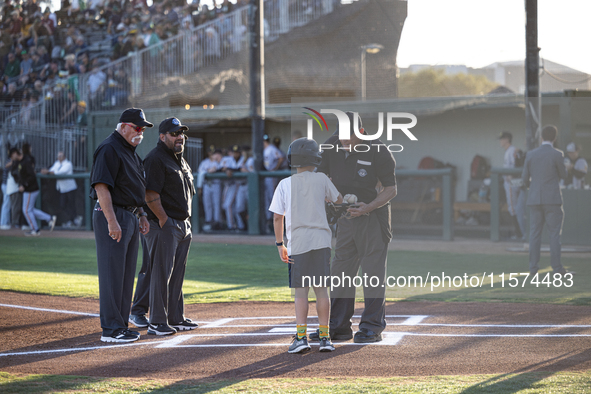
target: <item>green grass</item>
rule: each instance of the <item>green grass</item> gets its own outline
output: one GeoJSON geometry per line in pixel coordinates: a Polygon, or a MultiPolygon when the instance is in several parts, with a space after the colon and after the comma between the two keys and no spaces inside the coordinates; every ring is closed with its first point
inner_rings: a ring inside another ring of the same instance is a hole
{"type": "Polygon", "coordinates": [[[455,393],[497,393],[501,394],[516,393],[524,394],[543,393],[582,393],[591,391],[591,373],[530,373],[499,375],[436,376],[428,377],[364,378],[323,378],[277,379],[225,380],[214,382],[188,381],[169,383],[153,380],[97,378],[70,376],[35,375],[17,376],[0,371],[0,391],[4,393],[28,393],[82,392],[103,393],[209,393],[213,392],[226,393],[370,393],[432,393],[436,394],[455,393]]]}
{"type": "MultiPolygon", "coordinates": [[[[527,254],[506,255],[462,254],[431,252],[389,252],[388,263],[388,275],[399,277],[435,275],[460,276],[481,276],[486,271],[487,276],[482,287],[450,287],[448,282],[442,287],[431,288],[431,283],[424,283],[425,287],[408,286],[387,288],[387,297],[392,300],[471,301],[487,301],[557,303],[581,305],[591,305],[591,267],[586,259],[563,256],[563,265],[577,272],[571,288],[542,285],[538,287],[530,284],[522,287],[522,277],[517,288],[509,287],[508,274],[512,272],[528,272],[527,254]],[[505,287],[501,287],[501,279],[498,275],[506,272],[505,287]],[[491,272],[495,274],[492,288],[489,276],[491,272]]],[[[287,286],[287,267],[279,259],[274,246],[206,244],[193,244],[189,257],[184,288],[186,303],[228,302],[239,300],[264,301],[292,301],[291,293],[287,286]]],[[[98,283],[94,240],[0,237],[0,290],[78,297],[98,298],[98,283]]],[[[550,271],[548,257],[542,257],[542,275],[550,271]]],[[[138,271],[141,263],[141,252],[139,253],[138,271]]],[[[363,297],[360,290],[358,296],[363,297]]]]}

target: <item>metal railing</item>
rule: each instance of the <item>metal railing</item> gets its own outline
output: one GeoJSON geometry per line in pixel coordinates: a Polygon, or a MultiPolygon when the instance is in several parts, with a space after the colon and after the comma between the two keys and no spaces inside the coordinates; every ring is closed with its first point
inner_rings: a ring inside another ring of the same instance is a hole
{"type": "MultiPolygon", "coordinates": [[[[72,163],[74,171],[87,171],[88,156],[87,155],[87,141],[88,132],[86,128],[79,128],[72,126],[68,126],[64,127],[59,125],[45,124],[44,126],[33,124],[26,125],[14,124],[9,120],[4,125],[0,132],[4,147],[6,142],[11,146],[21,145],[25,142],[29,143],[32,149],[32,153],[36,160],[36,168],[49,168],[56,161],[58,152],[62,151],[65,155],[72,163]]],[[[3,163],[7,161],[6,153],[6,149],[2,149],[1,159],[3,163]]]]}
{"type": "MultiPolygon", "coordinates": [[[[233,173],[233,179],[247,179],[249,196],[248,201],[248,231],[252,236],[261,234],[263,215],[264,211],[261,211],[261,186],[265,177],[273,177],[284,178],[292,175],[291,171],[286,170],[282,171],[266,171],[249,173],[239,172],[233,173]]],[[[451,168],[424,170],[396,170],[397,177],[440,177],[442,181],[441,199],[443,214],[443,240],[452,241],[454,237],[453,220],[453,202],[452,179],[455,171],[451,168]]],[[[83,178],[85,190],[90,190],[89,173],[77,173],[70,175],[36,175],[40,179],[46,179],[83,178]]],[[[193,215],[191,219],[195,234],[200,231],[199,204],[199,195],[197,194],[193,198],[192,207],[193,215]]],[[[91,231],[91,217],[93,202],[87,197],[85,203],[85,228],[91,231]]],[[[225,173],[205,174],[205,179],[229,179],[225,173]]],[[[198,173],[194,171],[193,176],[197,179],[198,173]]],[[[43,197],[39,196],[38,201],[42,201],[43,197]]]]}

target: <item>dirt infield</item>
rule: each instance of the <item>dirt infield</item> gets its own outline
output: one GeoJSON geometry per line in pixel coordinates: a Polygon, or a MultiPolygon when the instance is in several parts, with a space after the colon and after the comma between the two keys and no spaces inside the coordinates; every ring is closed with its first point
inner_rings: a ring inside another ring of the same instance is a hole
{"type": "MultiPolygon", "coordinates": [[[[0,370],[11,373],[71,374],[88,376],[163,379],[174,381],[316,376],[337,377],[374,377],[467,374],[519,373],[537,371],[578,371],[591,369],[591,307],[529,304],[404,302],[387,304],[388,325],[383,342],[378,345],[355,345],[351,341],[338,343],[334,353],[319,353],[316,348],[304,355],[292,355],[285,353],[295,326],[292,303],[264,303],[246,302],[188,305],[186,315],[201,323],[199,329],[166,337],[147,336],[145,328],[139,330],[142,334],[141,340],[130,345],[103,344],[99,340],[98,301],[93,300],[0,292],[0,370]]],[[[356,312],[360,314],[362,305],[358,305],[356,312]]]]}

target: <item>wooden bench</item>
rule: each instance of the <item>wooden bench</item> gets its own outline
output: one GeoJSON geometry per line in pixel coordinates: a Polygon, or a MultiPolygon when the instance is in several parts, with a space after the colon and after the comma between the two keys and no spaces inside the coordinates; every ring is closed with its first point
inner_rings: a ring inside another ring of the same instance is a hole
{"type": "MultiPolygon", "coordinates": [[[[454,212],[454,220],[459,219],[460,211],[464,210],[467,211],[490,212],[491,208],[491,204],[487,202],[471,202],[455,202],[453,206],[454,212]]],[[[508,205],[505,203],[501,208],[501,212],[508,212],[508,205]]]]}
{"type": "Polygon", "coordinates": [[[433,209],[440,208],[443,206],[441,202],[398,202],[392,201],[391,207],[392,211],[414,211],[413,215],[411,219],[411,223],[415,223],[420,217],[419,214],[422,215],[426,211],[433,209]]]}

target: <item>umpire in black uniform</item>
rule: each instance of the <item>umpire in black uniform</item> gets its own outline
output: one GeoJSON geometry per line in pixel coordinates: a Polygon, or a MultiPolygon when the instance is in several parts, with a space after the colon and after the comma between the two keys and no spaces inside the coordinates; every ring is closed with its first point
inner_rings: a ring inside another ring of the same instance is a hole
{"type": "MultiPolygon", "coordinates": [[[[327,174],[342,195],[355,194],[358,198],[358,208],[348,208],[351,217],[341,217],[337,223],[337,235],[334,259],[331,264],[331,276],[355,278],[360,266],[368,278],[367,283],[363,283],[365,306],[359,326],[360,330],[354,335],[354,342],[359,343],[377,342],[382,340],[382,332],[385,328],[385,282],[388,244],[392,237],[391,229],[390,200],[396,196],[395,160],[385,146],[374,146],[382,143],[378,140],[371,141],[357,152],[354,147],[364,142],[353,133],[353,113],[348,112],[351,128],[351,140],[339,140],[338,131],[324,143],[331,144],[335,148],[324,150],[321,164],[317,170],[327,174]],[[370,277],[377,277],[377,281],[370,281],[370,277]],[[369,150],[365,152],[369,144],[369,150]]],[[[331,292],[330,335],[333,340],[347,340],[353,338],[351,318],[354,314],[355,292],[354,284],[345,283],[331,292]]],[[[317,340],[317,334],[312,333],[309,338],[317,340]]],[[[365,133],[358,118],[360,133],[365,133]]]]}
{"type": "Polygon", "coordinates": [[[142,207],[145,202],[146,184],[143,164],[135,149],[142,141],[145,128],[154,126],[145,119],[142,109],[131,108],[123,112],[115,131],[100,144],[94,154],[91,175],[91,198],[98,199],[93,212],[93,221],[97,252],[100,308],[100,318],[102,331],[101,342],[129,342],[139,340],[139,332],[128,330],[128,324],[138,251],[140,233],[148,234],[150,227],[142,207]]]}
{"type": "Polygon", "coordinates": [[[151,261],[151,273],[149,295],[149,319],[148,334],[161,335],[172,335],[178,330],[191,330],[197,328],[197,324],[184,316],[184,302],[182,289],[187,259],[192,238],[191,226],[190,222],[192,199],[195,192],[191,168],[182,156],[186,137],[184,133],[189,128],[181,124],[175,117],[163,120],[159,127],[159,140],[156,147],[148,153],[144,161],[147,182],[146,193],[147,212],[151,227],[151,232],[145,236],[151,261]]]}

